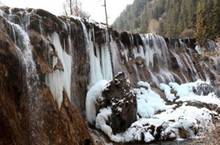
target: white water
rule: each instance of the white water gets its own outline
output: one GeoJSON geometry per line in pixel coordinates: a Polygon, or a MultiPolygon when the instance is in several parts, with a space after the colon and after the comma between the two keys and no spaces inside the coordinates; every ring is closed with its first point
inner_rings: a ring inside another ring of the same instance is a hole
{"type": "MultiPolygon", "coordinates": [[[[36,65],[33,59],[32,49],[32,45],[30,44],[30,40],[28,34],[25,30],[27,30],[27,28],[23,28],[19,25],[15,24],[14,23],[7,20],[7,21],[11,26],[12,27],[11,34],[13,35],[12,37],[14,40],[15,45],[17,48],[19,54],[21,54],[22,59],[23,59],[26,70],[24,77],[26,77],[25,81],[26,79],[27,90],[25,90],[28,96],[28,106],[29,120],[28,125],[30,128],[31,129],[37,125],[38,128],[42,128],[43,123],[40,122],[41,118],[40,110],[42,109],[42,104],[38,96],[38,88],[39,78],[37,74],[36,65]]],[[[30,132],[31,135],[29,136],[36,136],[36,131],[32,130],[30,132]]]]}
{"type": "Polygon", "coordinates": [[[90,86],[101,80],[110,80],[113,78],[113,74],[111,60],[110,52],[107,44],[106,43],[99,48],[98,44],[95,43],[95,40],[94,29],[88,31],[90,32],[88,33],[84,23],[81,22],[82,25],[85,38],[86,46],[87,49],[89,54],[90,64],[90,86]]]}
{"type": "Polygon", "coordinates": [[[26,67],[26,72],[28,83],[29,90],[32,87],[30,81],[33,79],[38,79],[38,77],[36,71],[36,65],[33,59],[32,52],[32,46],[31,46],[29,37],[27,33],[27,32],[18,25],[8,21],[8,23],[10,23],[13,29],[12,29],[15,41],[15,42],[19,48],[18,50],[22,52],[22,54],[26,67]]]}
{"type": "Polygon", "coordinates": [[[138,46],[139,48],[139,53],[137,50],[138,48],[135,48],[134,53],[135,57],[141,56],[140,57],[144,58],[145,62],[146,65],[149,71],[151,76],[151,80],[156,84],[159,85],[160,81],[161,82],[175,81],[173,74],[168,70],[168,58],[170,58],[166,55],[170,54],[168,52],[168,48],[164,39],[164,38],[158,35],[153,34],[149,33],[150,34],[141,35],[141,37],[144,47],[140,46],[138,46]],[[154,72],[153,69],[156,68],[154,67],[159,68],[158,72],[154,72]],[[158,62],[154,62],[154,58],[156,58],[158,62]]]}
{"type": "Polygon", "coordinates": [[[111,48],[112,60],[114,60],[113,63],[113,67],[116,75],[118,72],[121,72],[126,70],[122,68],[121,65],[123,62],[121,62],[120,58],[120,54],[119,56],[120,52],[119,49],[115,41],[112,40],[110,43],[111,48]]]}
{"type": "Polygon", "coordinates": [[[108,33],[106,30],[105,33],[107,42],[101,47],[101,56],[102,68],[103,78],[106,80],[112,80],[113,78],[113,73],[111,60],[112,58],[111,59],[110,49],[112,48],[111,44],[113,44],[109,42],[109,43],[108,45],[108,41],[111,41],[107,39],[110,39],[108,35],[108,33]]]}
{"type": "Polygon", "coordinates": [[[55,48],[56,54],[57,52],[57,57],[53,56],[53,65],[54,69],[55,67],[59,61],[60,61],[63,67],[63,70],[57,69],[56,68],[53,72],[46,75],[46,83],[49,87],[55,99],[58,103],[59,108],[60,107],[63,101],[63,91],[65,91],[66,92],[69,99],[70,99],[71,95],[71,78],[72,60],[72,56],[68,55],[64,50],[61,45],[59,36],[56,32],[52,34],[51,39],[52,42],[55,48]]]}

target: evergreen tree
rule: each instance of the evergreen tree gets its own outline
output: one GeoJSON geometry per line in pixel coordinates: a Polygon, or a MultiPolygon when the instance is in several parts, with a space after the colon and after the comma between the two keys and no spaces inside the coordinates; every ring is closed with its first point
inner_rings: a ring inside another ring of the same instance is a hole
{"type": "Polygon", "coordinates": [[[194,32],[194,36],[198,39],[200,43],[204,45],[205,41],[208,39],[215,39],[220,33],[220,0],[135,0],[133,4],[128,7],[127,8],[115,22],[113,25],[114,28],[120,31],[124,31],[125,30],[133,32],[137,32],[146,33],[151,31],[148,29],[152,29],[152,21],[159,21],[159,33],[168,37],[177,37],[185,32],[191,32],[189,33],[185,33],[187,35],[181,35],[187,37],[192,37],[194,32]]]}

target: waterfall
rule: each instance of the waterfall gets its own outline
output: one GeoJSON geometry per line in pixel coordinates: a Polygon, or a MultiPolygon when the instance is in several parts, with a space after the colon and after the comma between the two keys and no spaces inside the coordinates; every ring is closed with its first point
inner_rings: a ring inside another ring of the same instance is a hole
{"type": "MultiPolygon", "coordinates": [[[[111,61],[112,61],[111,58],[110,49],[112,48],[111,46],[111,42],[110,45],[106,42],[101,48],[101,56],[102,68],[103,78],[106,80],[112,80],[113,78],[112,64],[111,61]]],[[[108,38],[107,34],[108,34],[106,29],[105,33],[106,37],[106,41],[108,39],[107,36],[108,38]]]]}
{"type": "MultiPolygon", "coordinates": [[[[148,34],[133,34],[126,32],[119,33],[113,30],[109,29],[110,45],[106,42],[107,37],[105,29],[97,24],[80,19],[54,16],[45,11],[41,10],[3,9],[0,8],[0,15],[9,21],[10,25],[8,29],[12,40],[17,46],[21,52],[27,69],[27,83],[30,89],[35,88],[35,83],[43,80],[49,88],[53,96],[60,106],[63,100],[63,91],[72,100],[78,100],[83,108],[84,100],[79,100],[85,97],[86,90],[100,80],[111,80],[114,75],[121,71],[125,72],[134,85],[138,80],[151,82],[154,85],[159,86],[160,83],[177,82],[179,83],[184,82],[193,81],[197,79],[213,79],[212,74],[219,75],[209,70],[210,66],[209,62],[196,63],[201,54],[198,47],[194,48],[194,39],[185,39],[165,38],[159,35],[150,33],[148,34]],[[37,69],[32,54],[32,48],[29,38],[42,38],[42,43],[35,44],[35,39],[32,44],[40,46],[33,46],[36,56],[36,60],[42,59],[42,64],[38,61],[37,69]],[[47,67],[47,74],[40,72],[41,67],[47,67]],[[38,47],[45,48],[42,56],[39,52],[38,47]],[[83,91],[76,92],[80,87],[83,91]],[[37,81],[38,75],[41,80],[37,81]],[[78,54],[81,51],[87,51],[78,54]]],[[[218,50],[212,41],[209,44],[211,50],[218,50]]],[[[214,61],[215,65],[213,68],[219,70],[219,63],[216,58],[214,61]]]]}
{"type": "Polygon", "coordinates": [[[12,37],[14,40],[15,45],[18,51],[21,55],[24,62],[25,68],[26,70],[25,75],[27,88],[25,88],[26,95],[28,95],[27,102],[28,100],[28,119],[29,125],[28,123],[29,128],[28,129],[30,134],[30,138],[33,137],[37,136],[37,132],[35,129],[37,125],[37,128],[42,128],[43,126],[41,115],[42,110],[42,105],[41,101],[38,96],[39,88],[38,90],[39,80],[39,76],[38,76],[35,62],[33,58],[32,50],[32,46],[30,42],[30,39],[28,33],[24,30],[27,30],[27,25],[24,26],[26,27],[23,27],[8,20],[6,20],[10,25],[12,28],[11,32],[9,32],[13,35],[12,37]]]}
{"type": "Polygon", "coordinates": [[[87,31],[87,29],[84,23],[82,22],[81,22],[83,30],[86,46],[87,50],[89,54],[90,64],[90,86],[101,80],[110,80],[113,78],[112,69],[111,58],[109,49],[107,44],[106,43],[101,46],[101,48],[96,44],[95,39],[94,29],[89,30],[89,34],[87,31]]]}
{"type": "MultiPolygon", "coordinates": [[[[36,69],[36,65],[33,59],[32,50],[32,46],[30,43],[29,35],[28,34],[25,30],[27,30],[27,25],[24,26],[26,27],[22,27],[19,25],[6,19],[5,20],[11,25],[12,29],[12,32],[9,33],[11,33],[17,48],[18,48],[18,51],[20,51],[22,55],[26,68],[27,85],[29,94],[35,95],[36,94],[32,92],[36,92],[36,88],[35,88],[37,84],[39,78],[38,77],[36,69]]],[[[29,19],[24,19],[27,21],[24,21],[25,24],[29,22],[29,19]]]]}
{"type": "Polygon", "coordinates": [[[146,65],[149,70],[151,77],[152,81],[158,85],[162,82],[168,82],[175,81],[173,74],[168,70],[168,58],[169,58],[168,54],[169,54],[167,45],[163,37],[160,36],[155,34],[149,33],[150,34],[141,35],[141,38],[143,43],[143,47],[141,46],[139,46],[140,51],[138,53],[137,51],[135,52],[139,54],[135,54],[135,56],[140,56],[144,58],[145,62],[146,65]],[[159,72],[156,72],[152,71],[156,68],[160,69],[157,71],[159,72]]]}

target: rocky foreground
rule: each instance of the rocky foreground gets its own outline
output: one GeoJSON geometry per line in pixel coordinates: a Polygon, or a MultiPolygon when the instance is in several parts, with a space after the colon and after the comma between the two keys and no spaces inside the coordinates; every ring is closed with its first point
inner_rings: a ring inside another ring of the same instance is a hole
{"type": "Polygon", "coordinates": [[[180,85],[176,83],[169,83],[169,85],[163,84],[159,85],[161,90],[153,90],[147,82],[140,82],[137,84],[137,88],[132,89],[129,82],[123,73],[119,73],[111,82],[107,83],[100,88],[98,83],[92,87],[88,93],[87,98],[97,96],[96,100],[101,98],[102,102],[96,102],[98,109],[95,121],[95,126],[106,134],[113,142],[143,142],[147,143],[155,141],[164,141],[181,139],[202,138],[206,136],[215,130],[215,122],[220,120],[220,99],[216,94],[214,89],[208,82],[204,82],[200,80],[190,83],[180,85]],[[90,93],[92,92],[96,92],[96,94],[90,93]],[[98,91],[100,94],[96,95],[98,91]]]}

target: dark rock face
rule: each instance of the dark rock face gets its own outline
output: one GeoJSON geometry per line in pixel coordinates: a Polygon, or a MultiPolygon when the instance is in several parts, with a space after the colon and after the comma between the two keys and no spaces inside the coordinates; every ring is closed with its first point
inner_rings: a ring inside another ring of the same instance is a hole
{"type": "Polygon", "coordinates": [[[114,133],[122,132],[126,130],[132,123],[136,121],[137,107],[136,96],[132,93],[131,88],[132,90],[131,85],[124,73],[119,73],[119,74],[114,77],[114,78],[103,92],[103,96],[106,100],[107,104],[110,103],[112,110],[111,122],[110,126],[111,126],[114,133]]]}
{"type": "MultiPolygon", "coordinates": [[[[29,31],[31,36],[31,42],[33,45],[33,49],[34,59],[36,63],[37,74],[39,75],[39,80],[31,76],[33,72],[26,73],[27,65],[23,52],[24,50],[18,46],[19,38],[14,39],[10,32],[11,27],[10,24],[0,17],[0,125],[0,145],[55,145],[92,145],[93,143],[86,124],[79,111],[70,101],[67,96],[65,90],[63,93],[63,102],[59,108],[49,88],[45,83],[45,75],[53,70],[52,64],[48,59],[50,55],[56,55],[53,50],[53,47],[47,39],[37,31],[29,31]]],[[[62,69],[62,67],[58,67],[58,69],[62,69]]]]}
{"type": "Polygon", "coordinates": [[[21,126],[24,125],[22,121],[20,110],[17,109],[21,107],[19,107],[23,98],[22,93],[24,93],[24,88],[26,87],[24,83],[23,72],[25,72],[23,68],[22,67],[22,61],[21,57],[14,46],[13,45],[12,41],[8,38],[5,32],[0,29],[0,43],[1,41],[0,48],[0,93],[1,91],[0,98],[0,123],[1,123],[0,127],[1,131],[0,136],[0,144],[2,145],[6,144],[11,145],[15,144],[15,143],[19,145],[27,144],[28,139],[25,135],[25,131],[22,129],[25,129],[21,126]]]}

